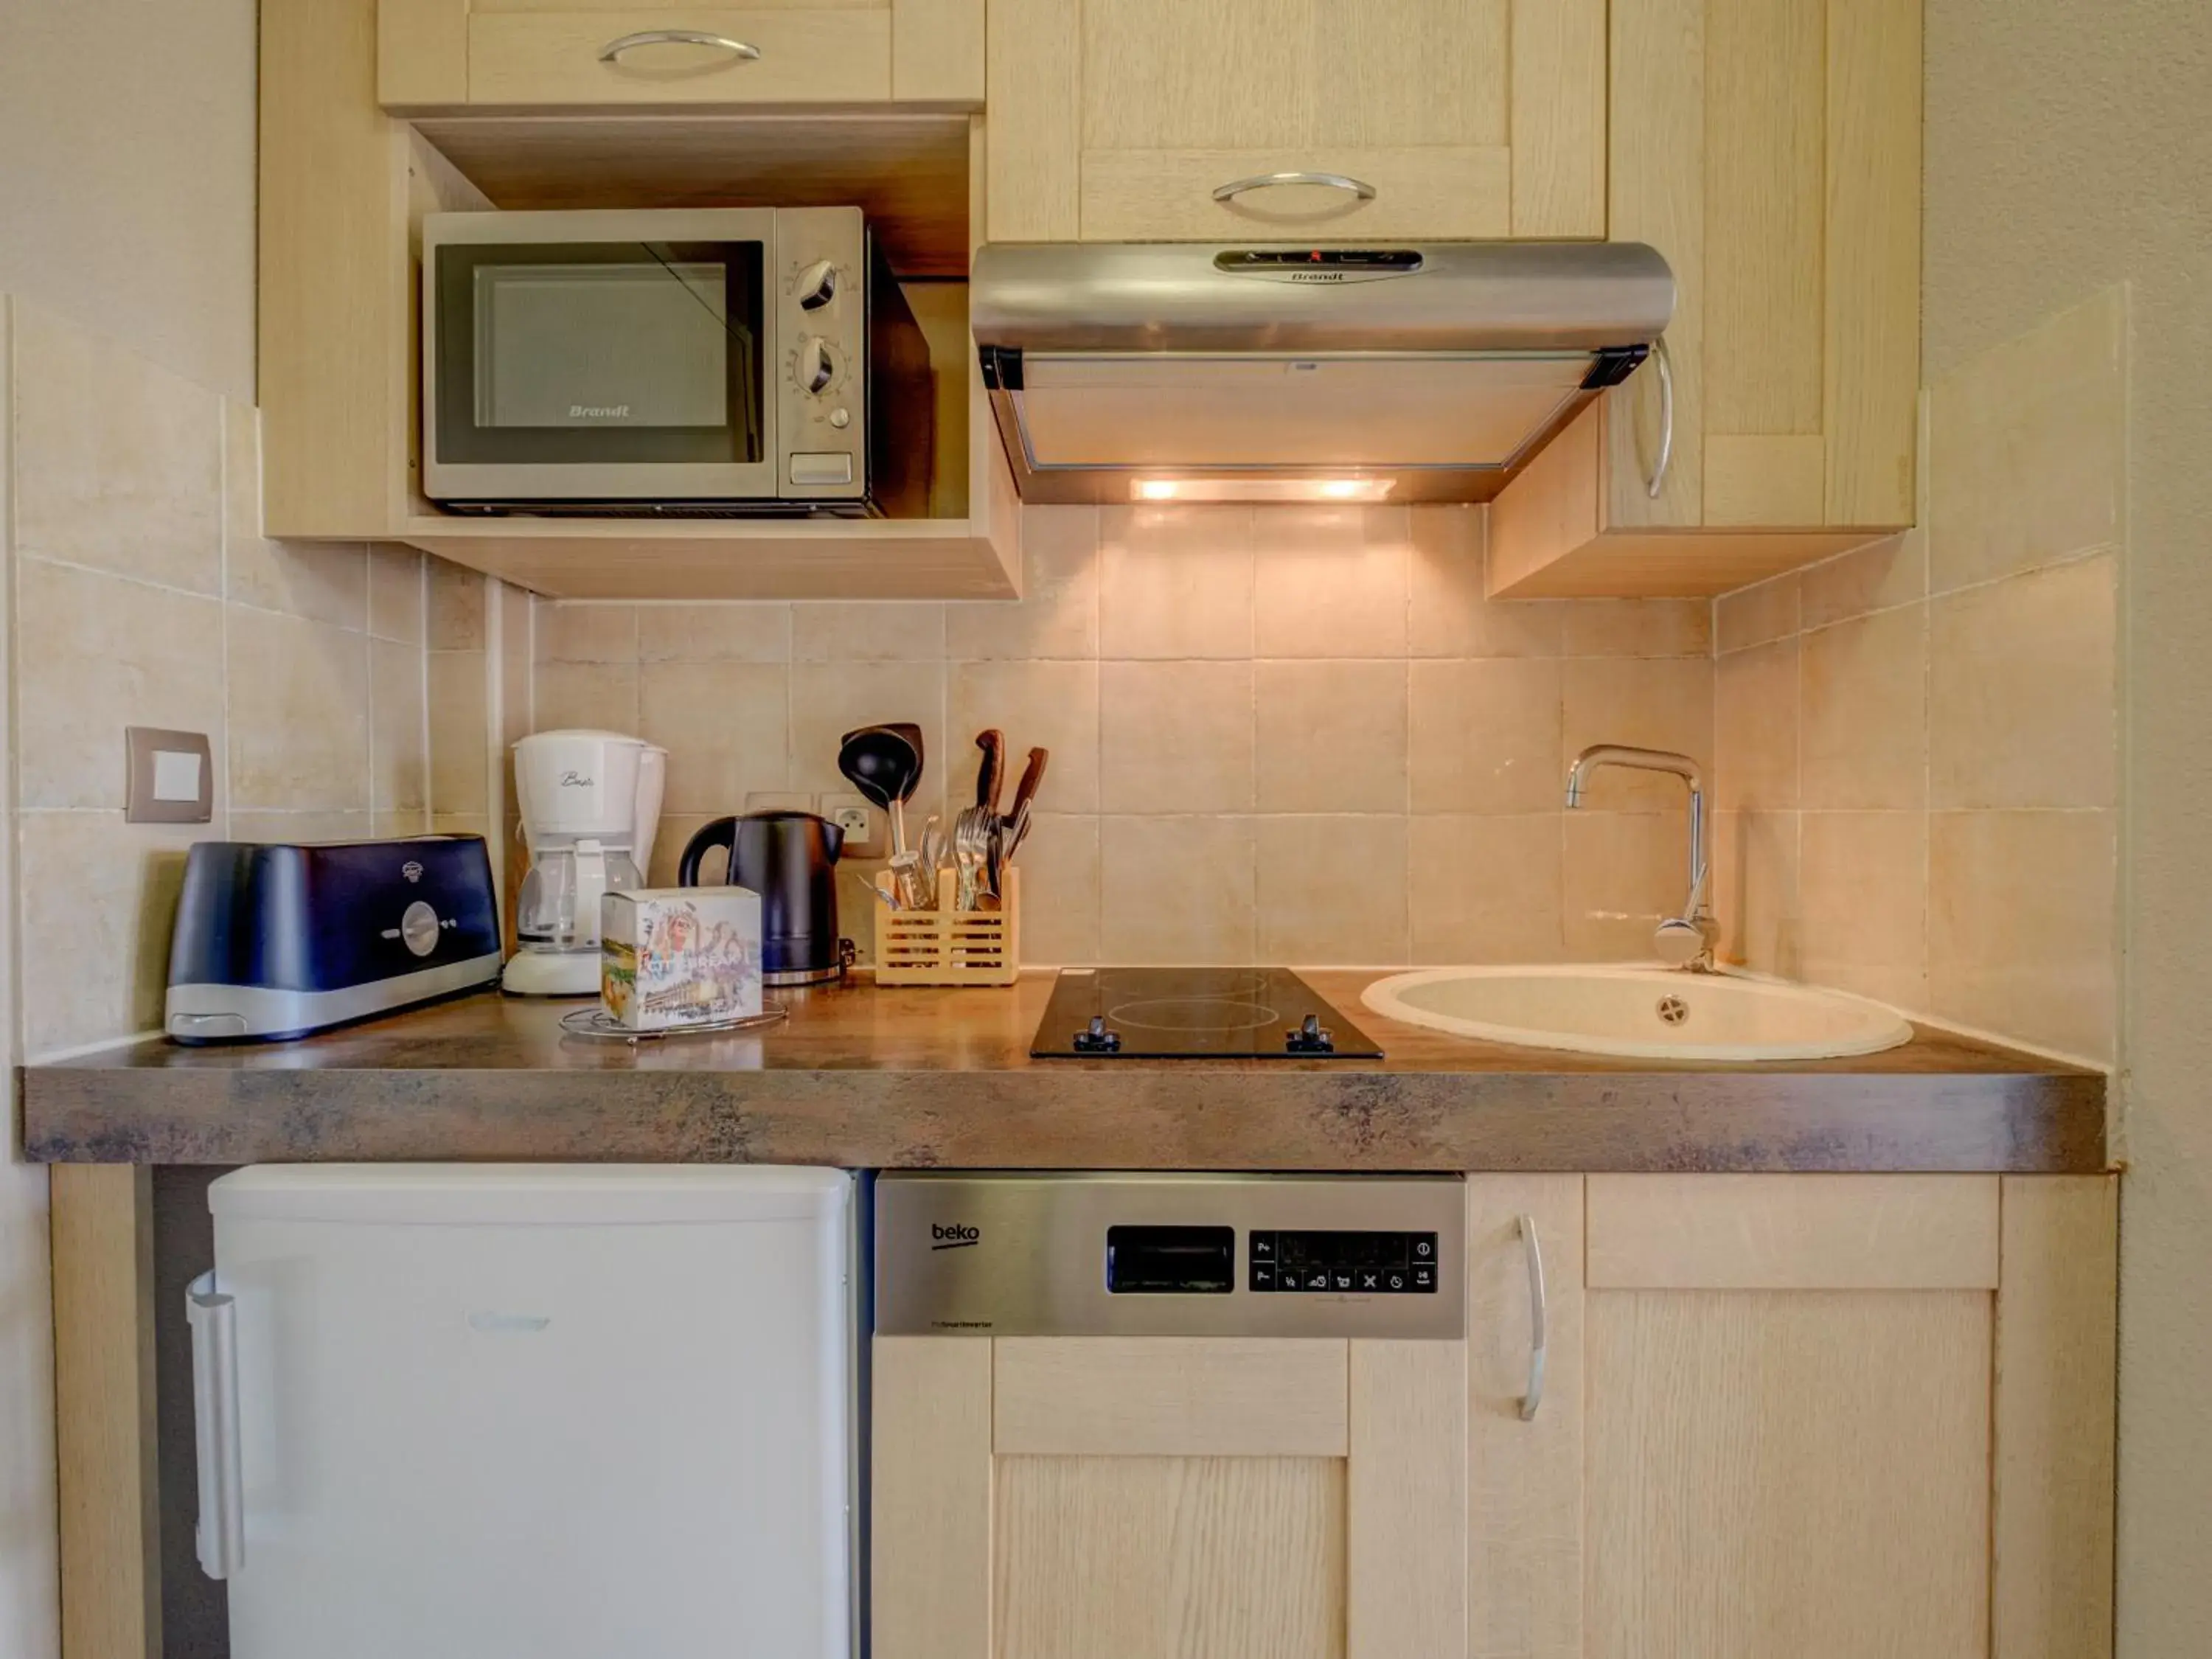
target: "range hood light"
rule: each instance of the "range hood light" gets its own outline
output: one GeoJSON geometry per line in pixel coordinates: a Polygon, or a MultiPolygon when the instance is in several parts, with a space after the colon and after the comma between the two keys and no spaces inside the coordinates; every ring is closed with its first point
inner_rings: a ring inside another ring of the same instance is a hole
{"type": "Polygon", "coordinates": [[[1216,503],[1298,502],[1303,501],[1379,502],[1387,499],[1397,483],[1393,477],[1343,478],[1257,477],[1139,478],[1132,483],[1132,500],[1150,502],[1182,501],[1216,503]]]}

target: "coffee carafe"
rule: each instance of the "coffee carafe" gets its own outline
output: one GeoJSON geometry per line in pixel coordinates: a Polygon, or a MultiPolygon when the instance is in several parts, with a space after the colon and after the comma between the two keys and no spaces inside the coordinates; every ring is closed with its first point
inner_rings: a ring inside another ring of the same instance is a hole
{"type": "Polygon", "coordinates": [[[562,730],[526,736],[514,746],[520,824],[532,860],[515,906],[518,951],[501,973],[501,988],[519,994],[576,996],[598,994],[600,983],[600,900],[607,891],[641,888],[655,834],[665,781],[665,750],[623,734],[587,730],[562,730]]]}
{"type": "Polygon", "coordinates": [[[835,867],[844,836],[838,826],[812,813],[796,811],[768,811],[711,821],[693,836],[679,857],[678,882],[685,886],[726,884],[747,888],[762,899],[763,985],[799,987],[839,978],[848,959],[839,931],[835,867]],[[709,855],[727,848],[726,857],[709,860],[709,855]]]}

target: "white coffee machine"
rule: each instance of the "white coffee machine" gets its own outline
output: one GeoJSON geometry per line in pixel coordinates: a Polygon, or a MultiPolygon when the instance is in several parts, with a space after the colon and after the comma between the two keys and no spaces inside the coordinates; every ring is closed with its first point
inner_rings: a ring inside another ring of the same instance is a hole
{"type": "Polygon", "coordinates": [[[560,730],[526,736],[514,746],[520,825],[532,861],[515,909],[519,950],[501,973],[502,988],[518,994],[575,996],[597,994],[600,983],[600,899],[605,892],[641,887],[653,847],[665,782],[666,751],[634,737],[592,730],[560,730]]]}

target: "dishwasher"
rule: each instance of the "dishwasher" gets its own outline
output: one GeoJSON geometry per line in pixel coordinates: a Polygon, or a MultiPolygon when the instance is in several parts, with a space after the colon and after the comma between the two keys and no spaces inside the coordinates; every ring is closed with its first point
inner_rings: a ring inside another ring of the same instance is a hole
{"type": "Polygon", "coordinates": [[[1466,1187],[1457,1176],[885,1172],[875,1183],[872,1621],[880,1651],[1020,1655],[1023,1659],[1094,1659],[1109,1655],[1342,1655],[1347,1659],[1464,1659],[1467,1626],[1468,1374],[1466,1187]]]}

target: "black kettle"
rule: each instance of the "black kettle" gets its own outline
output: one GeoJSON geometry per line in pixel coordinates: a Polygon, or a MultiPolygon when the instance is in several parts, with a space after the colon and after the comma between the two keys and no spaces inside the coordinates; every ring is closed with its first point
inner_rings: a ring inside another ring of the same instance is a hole
{"type": "Polygon", "coordinates": [[[692,836],[679,856],[678,878],[683,887],[726,884],[754,890],[763,900],[763,984],[772,987],[805,985],[840,978],[848,960],[839,933],[835,868],[844,836],[840,827],[814,814],[798,811],[770,811],[714,820],[692,836]],[[709,869],[702,883],[701,864],[710,850],[728,848],[726,868],[709,869]]]}

